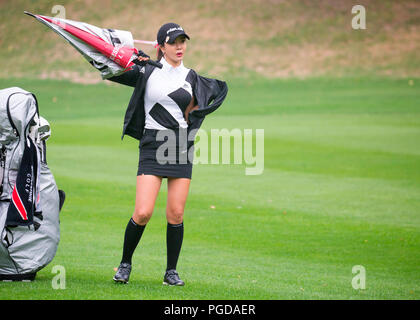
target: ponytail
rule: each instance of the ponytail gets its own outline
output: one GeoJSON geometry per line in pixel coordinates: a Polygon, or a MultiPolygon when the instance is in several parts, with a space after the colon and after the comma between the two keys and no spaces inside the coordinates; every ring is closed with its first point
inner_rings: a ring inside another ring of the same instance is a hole
{"type": "Polygon", "coordinates": [[[161,59],[164,55],[161,49],[160,50],[160,46],[158,46],[157,53],[157,61],[160,61],[161,59]]]}

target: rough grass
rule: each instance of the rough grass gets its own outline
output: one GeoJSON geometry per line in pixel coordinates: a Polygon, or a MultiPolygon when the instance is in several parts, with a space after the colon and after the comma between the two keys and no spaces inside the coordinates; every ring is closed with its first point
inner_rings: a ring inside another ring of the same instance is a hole
{"type": "MultiPolygon", "coordinates": [[[[176,21],[183,25],[191,37],[185,63],[200,72],[219,77],[251,77],[257,74],[270,78],[307,77],[324,75],[335,76],[385,75],[390,77],[419,76],[419,36],[420,6],[418,1],[367,0],[362,2],[366,9],[366,30],[353,30],[351,26],[353,2],[332,0],[312,1],[221,0],[201,1],[111,1],[62,1],[68,18],[87,22],[102,27],[130,30],[137,39],[154,40],[158,29],[165,22],[176,21]]],[[[78,82],[101,82],[97,72],[70,46],[61,38],[31,17],[23,14],[24,10],[46,15],[53,16],[52,9],[56,2],[43,0],[33,2],[19,1],[0,1],[0,77],[9,76],[68,79],[78,82]]],[[[154,56],[155,50],[146,46],[140,48],[154,56]]]]}

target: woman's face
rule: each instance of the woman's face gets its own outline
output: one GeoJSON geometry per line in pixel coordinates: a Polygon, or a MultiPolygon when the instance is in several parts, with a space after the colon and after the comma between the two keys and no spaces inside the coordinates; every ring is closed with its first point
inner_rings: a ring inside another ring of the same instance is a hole
{"type": "Polygon", "coordinates": [[[175,66],[178,66],[181,62],[182,61],[187,47],[186,38],[185,36],[180,36],[175,39],[174,43],[170,44],[165,42],[164,46],[160,46],[161,49],[165,56],[165,59],[171,64],[175,66]]]}

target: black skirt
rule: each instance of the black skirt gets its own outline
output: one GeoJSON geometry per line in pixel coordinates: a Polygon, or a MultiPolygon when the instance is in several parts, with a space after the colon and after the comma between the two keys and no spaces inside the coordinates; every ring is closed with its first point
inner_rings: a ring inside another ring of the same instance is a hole
{"type": "Polygon", "coordinates": [[[194,141],[187,141],[187,129],[173,130],[165,130],[145,129],[139,145],[139,162],[137,175],[143,174],[160,176],[164,178],[173,177],[191,179],[193,162],[194,146],[194,141]]]}

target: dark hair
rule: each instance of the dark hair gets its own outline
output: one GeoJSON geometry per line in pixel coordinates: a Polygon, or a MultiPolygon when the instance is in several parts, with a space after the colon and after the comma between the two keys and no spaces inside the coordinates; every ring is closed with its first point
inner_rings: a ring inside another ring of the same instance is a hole
{"type": "Polygon", "coordinates": [[[158,46],[157,55],[157,59],[159,62],[164,55],[161,49],[160,50],[160,46],[158,46]]]}

